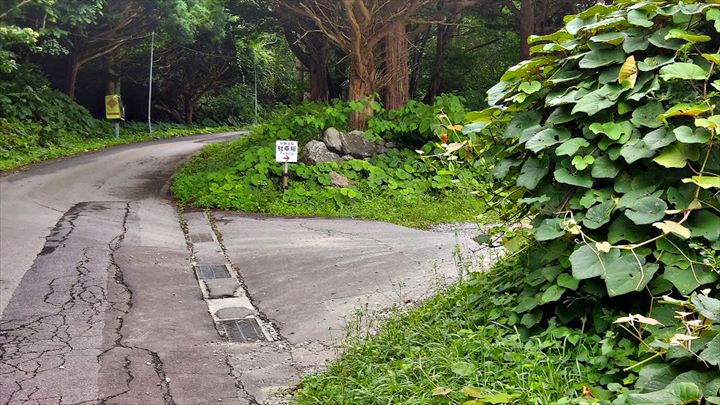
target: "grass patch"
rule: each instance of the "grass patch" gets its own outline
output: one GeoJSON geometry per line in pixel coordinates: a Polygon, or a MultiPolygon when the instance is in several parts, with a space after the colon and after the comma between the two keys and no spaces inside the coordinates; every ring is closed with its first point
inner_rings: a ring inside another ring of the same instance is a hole
{"type": "Polygon", "coordinates": [[[387,321],[376,336],[365,338],[354,334],[346,343],[343,355],[330,364],[326,372],[305,377],[300,383],[293,402],[300,404],[460,404],[476,399],[481,403],[549,404],[562,399],[578,398],[589,366],[581,360],[597,350],[597,343],[589,344],[580,332],[558,327],[533,337],[523,337],[514,329],[497,322],[516,300],[513,291],[524,270],[516,266],[500,265],[488,273],[471,275],[470,279],[448,288],[417,308],[406,312],[397,310],[387,321]]]}
{"type": "Polygon", "coordinates": [[[208,133],[231,131],[237,129],[230,127],[191,127],[180,125],[159,124],[151,134],[143,125],[134,125],[121,129],[121,138],[115,138],[112,134],[112,128],[105,136],[91,137],[86,134],[82,136],[72,133],[67,133],[51,142],[43,143],[36,142],[37,137],[32,135],[34,124],[20,124],[15,121],[12,125],[6,121],[0,120],[0,171],[13,170],[33,163],[87,152],[106,148],[112,146],[161,139],[208,133]],[[18,132],[23,132],[23,136],[13,136],[18,132]]]}
{"type": "MultiPolygon", "coordinates": [[[[291,164],[290,188],[284,192],[280,190],[282,166],[274,162],[274,152],[271,142],[258,133],[226,144],[209,145],[176,173],[173,182],[173,191],[180,202],[206,208],[227,209],[281,216],[321,216],[359,218],[384,221],[412,227],[425,228],[441,223],[471,221],[478,222],[478,214],[485,210],[487,195],[478,195],[469,191],[481,187],[479,169],[464,167],[438,176],[443,168],[425,160],[408,150],[393,150],[365,161],[357,160],[308,166],[301,164],[291,164]],[[339,173],[352,181],[353,185],[342,187],[330,187],[330,172],[339,173]]],[[[494,219],[484,215],[483,221],[494,219]]]]}

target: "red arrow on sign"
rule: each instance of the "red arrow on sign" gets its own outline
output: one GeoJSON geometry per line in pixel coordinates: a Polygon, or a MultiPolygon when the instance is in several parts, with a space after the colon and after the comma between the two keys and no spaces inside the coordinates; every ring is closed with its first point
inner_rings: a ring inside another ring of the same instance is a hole
{"type": "Polygon", "coordinates": [[[289,155],[284,155],[283,159],[286,161],[288,161],[290,159],[289,155]]]}

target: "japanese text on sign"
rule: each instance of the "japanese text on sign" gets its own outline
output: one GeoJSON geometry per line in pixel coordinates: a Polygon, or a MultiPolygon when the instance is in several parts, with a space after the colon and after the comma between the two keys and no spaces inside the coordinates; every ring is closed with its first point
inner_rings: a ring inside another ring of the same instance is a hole
{"type": "Polygon", "coordinates": [[[298,156],[298,145],[297,141],[279,140],[276,143],[276,162],[287,163],[296,163],[298,156]]]}

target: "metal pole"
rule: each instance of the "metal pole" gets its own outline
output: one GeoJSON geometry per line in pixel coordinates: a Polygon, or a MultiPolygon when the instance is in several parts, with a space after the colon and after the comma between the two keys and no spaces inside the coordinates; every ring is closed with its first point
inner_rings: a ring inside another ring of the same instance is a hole
{"type": "Polygon", "coordinates": [[[152,93],[153,71],[154,47],[154,31],[152,31],[151,36],[150,64],[149,75],[148,101],[148,122],[149,132],[152,132],[151,114],[152,102],[152,93]]]}
{"type": "Polygon", "coordinates": [[[288,162],[285,162],[284,165],[284,169],[282,182],[282,186],[283,190],[287,190],[288,188],[289,170],[289,166],[288,162]]]}
{"type": "Polygon", "coordinates": [[[115,138],[119,138],[120,136],[120,124],[119,120],[116,120],[115,123],[114,127],[115,133],[115,138]]]}
{"type": "Polygon", "coordinates": [[[253,49],[253,56],[254,78],[254,124],[256,124],[257,126],[258,120],[258,95],[257,74],[257,70],[255,54],[253,49]]]}

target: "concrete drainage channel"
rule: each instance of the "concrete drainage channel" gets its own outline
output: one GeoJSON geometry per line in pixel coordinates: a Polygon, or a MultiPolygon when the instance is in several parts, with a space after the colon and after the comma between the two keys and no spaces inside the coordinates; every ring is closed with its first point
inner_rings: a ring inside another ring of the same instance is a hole
{"type": "Polygon", "coordinates": [[[202,292],[219,333],[230,342],[239,343],[249,343],[265,341],[271,342],[277,339],[278,335],[271,324],[262,319],[258,310],[252,303],[238,276],[227,259],[205,213],[200,211],[190,211],[183,214],[186,226],[187,237],[191,244],[193,266],[202,292]]]}

